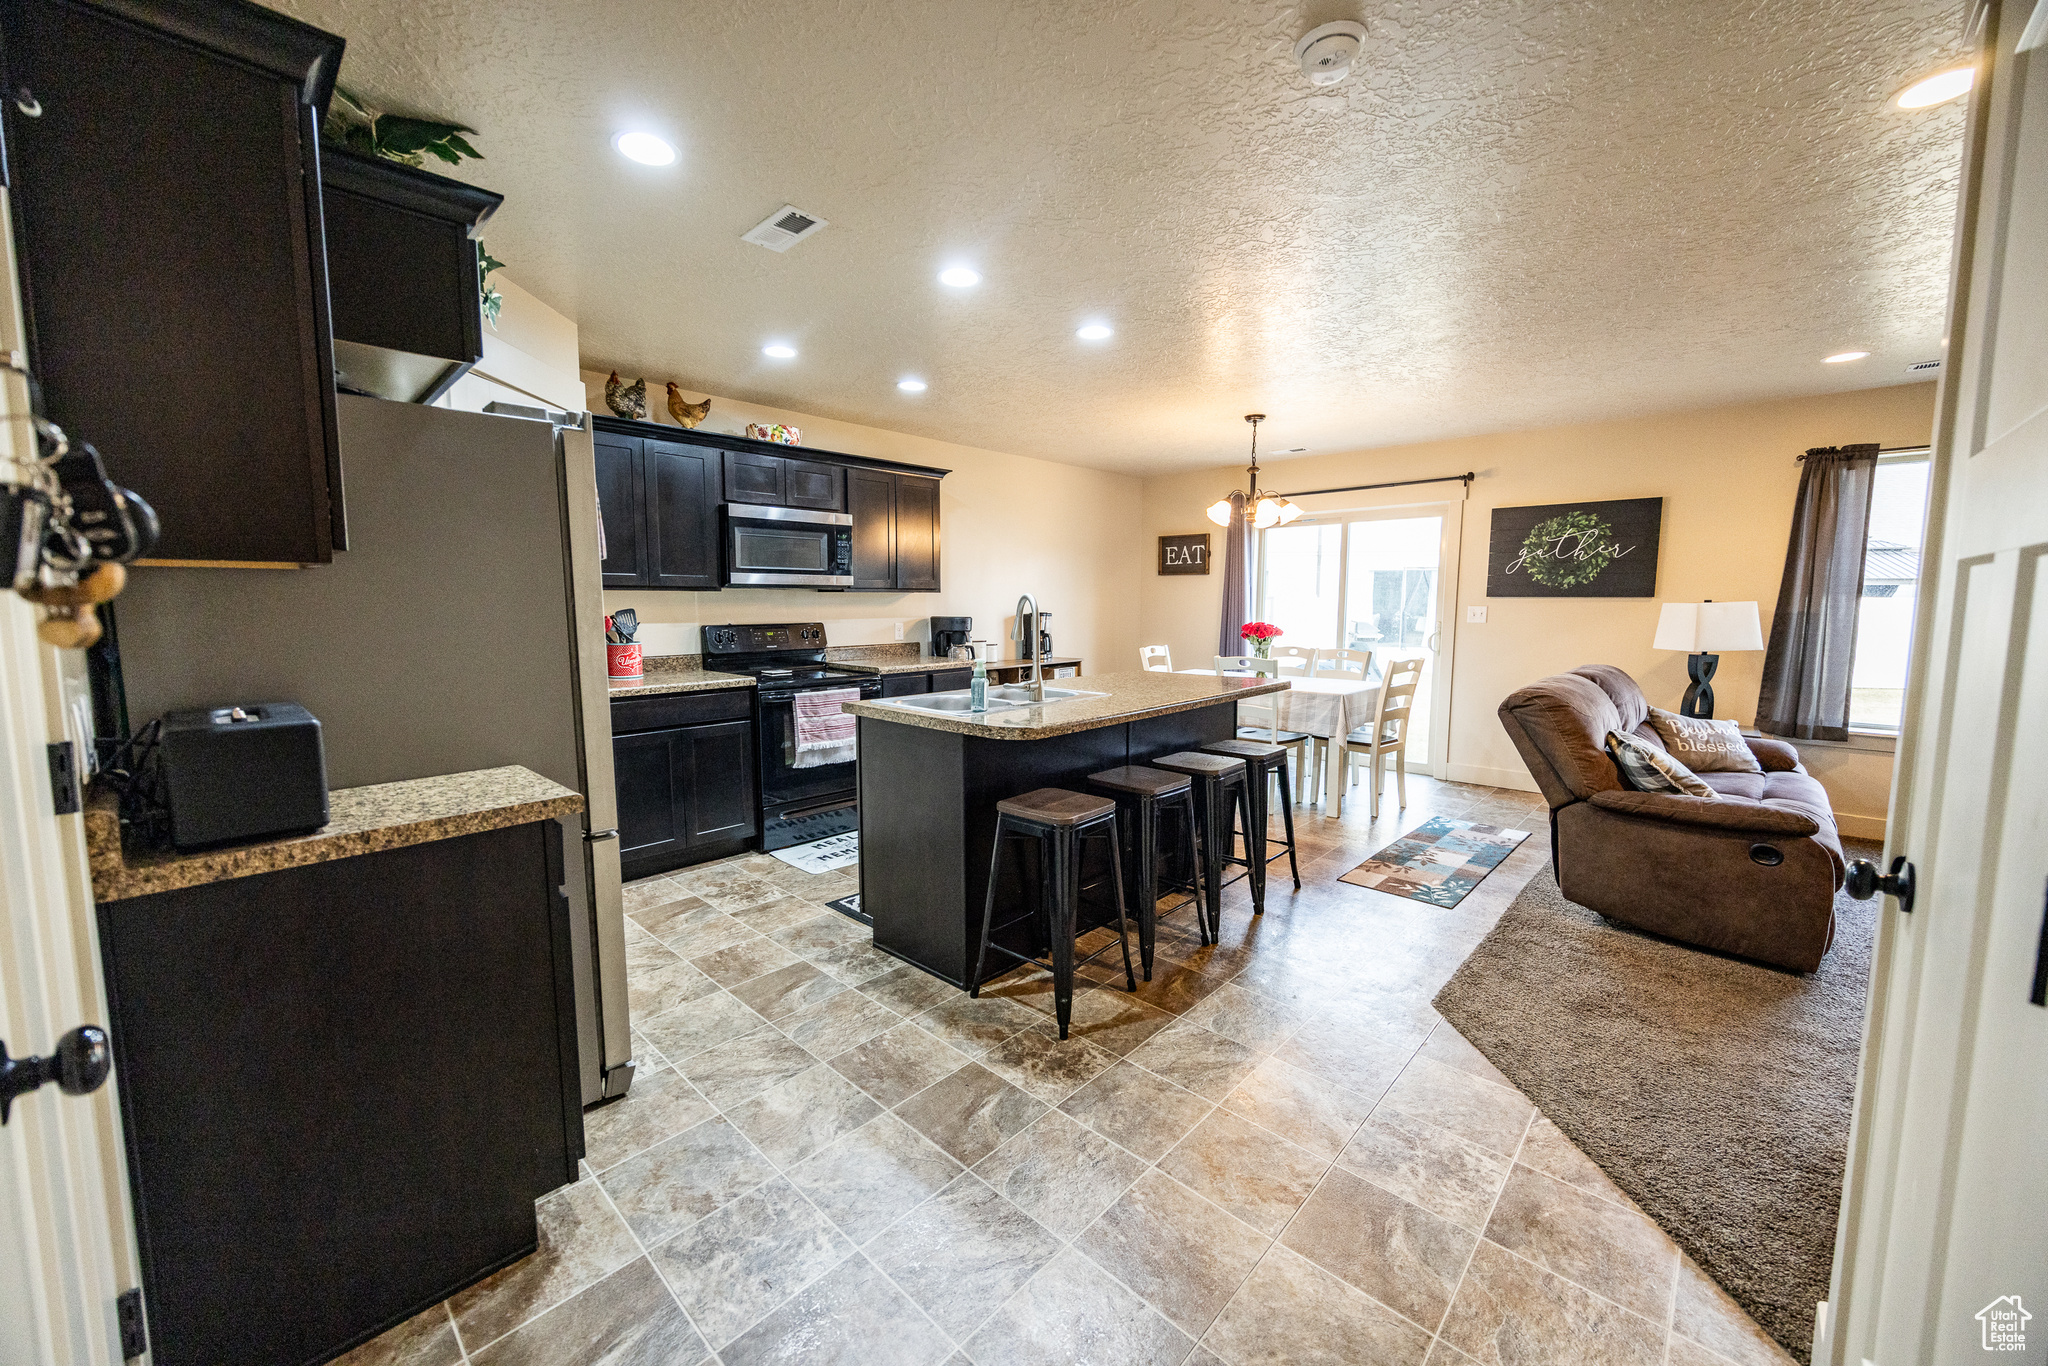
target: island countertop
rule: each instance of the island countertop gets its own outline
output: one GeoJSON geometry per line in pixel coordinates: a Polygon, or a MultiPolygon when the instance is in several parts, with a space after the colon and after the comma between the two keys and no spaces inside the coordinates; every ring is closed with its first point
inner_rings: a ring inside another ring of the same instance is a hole
{"type": "Polygon", "coordinates": [[[978,715],[932,712],[876,701],[848,702],[842,710],[862,718],[998,740],[1037,740],[1232,702],[1290,689],[1289,681],[1257,677],[1222,677],[1149,671],[1105,674],[1049,682],[1049,686],[1068,686],[1099,695],[989,711],[978,715]]]}
{"type": "Polygon", "coordinates": [[[128,851],[123,848],[117,796],[109,790],[97,791],[85,810],[88,855],[96,901],[108,902],[570,815],[584,807],[583,795],[518,765],[331,791],[329,823],[318,831],[186,854],[169,849],[128,851]]]}

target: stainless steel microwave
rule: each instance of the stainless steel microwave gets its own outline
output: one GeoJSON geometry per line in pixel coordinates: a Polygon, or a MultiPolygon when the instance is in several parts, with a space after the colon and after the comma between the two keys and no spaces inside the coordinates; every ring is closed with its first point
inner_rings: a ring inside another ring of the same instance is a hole
{"type": "Polygon", "coordinates": [[[721,510],[723,537],[721,582],[727,586],[784,586],[845,589],[853,583],[851,558],[852,520],[848,514],[817,510],[726,503],[721,510]]]}

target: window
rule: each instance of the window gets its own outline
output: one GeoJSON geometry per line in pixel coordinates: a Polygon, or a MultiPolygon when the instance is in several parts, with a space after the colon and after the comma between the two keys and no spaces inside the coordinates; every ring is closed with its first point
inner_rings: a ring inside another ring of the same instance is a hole
{"type": "Polygon", "coordinates": [[[1930,467],[1925,453],[1882,458],[1876,471],[1866,545],[1863,594],[1859,606],[1856,647],[1852,670],[1849,727],[1854,730],[1896,734],[1902,716],[1908,652],[1915,610],[1930,467]]]}

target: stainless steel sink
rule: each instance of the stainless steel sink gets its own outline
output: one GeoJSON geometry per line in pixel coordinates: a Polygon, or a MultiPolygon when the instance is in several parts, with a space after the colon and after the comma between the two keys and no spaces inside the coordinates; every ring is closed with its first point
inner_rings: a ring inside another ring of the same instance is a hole
{"type": "MultiPolygon", "coordinates": [[[[988,694],[991,699],[1000,698],[1005,700],[1028,704],[1035,702],[1029,684],[1009,684],[989,688],[988,694]]],[[[1106,694],[1075,689],[1058,688],[1047,686],[1044,690],[1044,701],[1050,702],[1081,697],[1098,697],[1106,694]]]]}
{"type": "MultiPolygon", "coordinates": [[[[882,705],[953,715],[974,715],[970,689],[884,699],[882,705]]],[[[987,689],[985,712],[1003,711],[1036,704],[1028,685],[1001,685],[987,689]]],[[[1078,690],[1046,687],[1044,701],[1050,703],[1084,697],[1099,697],[1107,694],[1078,690]]]]}

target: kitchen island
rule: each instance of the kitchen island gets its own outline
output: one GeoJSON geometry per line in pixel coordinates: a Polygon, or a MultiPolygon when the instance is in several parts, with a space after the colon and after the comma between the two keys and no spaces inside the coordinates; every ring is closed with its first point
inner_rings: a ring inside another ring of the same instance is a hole
{"type": "MultiPolygon", "coordinates": [[[[999,801],[1045,786],[1087,792],[1090,774],[1235,737],[1238,701],[1288,689],[1287,681],[1132,671],[1059,681],[1059,687],[1084,690],[1086,695],[980,713],[927,711],[913,706],[926,698],[850,703],[844,708],[858,719],[862,910],[872,916],[875,946],[965,989],[974,968],[999,801]]],[[[1024,913],[1023,880],[1006,872],[996,917],[999,922],[1024,913]]]]}

